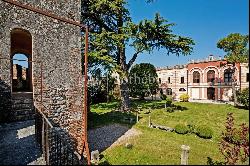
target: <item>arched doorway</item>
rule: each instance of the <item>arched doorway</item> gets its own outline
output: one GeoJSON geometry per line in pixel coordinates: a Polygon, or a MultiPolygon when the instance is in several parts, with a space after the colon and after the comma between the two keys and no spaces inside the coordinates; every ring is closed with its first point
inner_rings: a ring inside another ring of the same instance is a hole
{"type": "Polygon", "coordinates": [[[11,90],[12,111],[13,113],[10,118],[14,121],[20,121],[34,119],[35,111],[33,99],[32,72],[32,37],[30,33],[24,29],[16,28],[11,31],[11,48],[10,52],[11,66],[12,85],[11,90]]]}
{"type": "Polygon", "coordinates": [[[211,87],[210,87],[208,88],[207,89],[207,96],[208,100],[215,100],[215,88],[211,87]]]}
{"type": "Polygon", "coordinates": [[[22,54],[15,54],[13,57],[12,77],[12,91],[15,92],[26,92],[31,90],[29,82],[29,72],[28,59],[26,55],[22,54]]]}
{"type": "Polygon", "coordinates": [[[11,30],[11,57],[9,58],[13,59],[11,68],[12,82],[12,92],[32,92],[32,62],[31,64],[32,58],[32,37],[31,35],[28,31],[18,28],[11,30]]]}

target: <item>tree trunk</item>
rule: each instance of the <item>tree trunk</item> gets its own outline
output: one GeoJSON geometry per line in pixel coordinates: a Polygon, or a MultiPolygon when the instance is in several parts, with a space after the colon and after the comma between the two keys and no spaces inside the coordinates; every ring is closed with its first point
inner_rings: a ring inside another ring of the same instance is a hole
{"type": "MultiPolygon", "coordinates": [[[[129,97],[128,77],[128,68],[126,63],[125,48],[125,42],[124,38],[121,38],[120,45],[119,44],[117,48],[118,60],[117,58],[119,67],[120,66],[123,73],[123,75],[120,74],[120,82],[121,100],[121,111],[129,111],[130,104],[129,97]]],[[[122,10],[118,15],[117,26],[118,24],[118,34],[123,34],[123,15],[122,10]]],[[[121,5],[122,7],[122,4],[121,5]]]]}
{"type": "Polygon", "coordinates": [[[232,90],[233,96],[234,106],[238,106],[237,96],[236,91],[237,80],[235,76],[235,68],[237,67],[234,67],[232,75],[232,90]]]}
{"type": "Polygon", "coordinates": [[[121,78],[120,79],[121,83],[120,83],[121,99],[121,111],[129,111],[130,105],[129,94],[128,79],[127,74],[125,77],[121,78]]]}
{"type": "Polygon", "coordinates": [[[232,82],[232,90],[233,96],[234,106],[238,106],[237,96],[236,91],[236,85],[237,83],[234,79],[232,82]]]}

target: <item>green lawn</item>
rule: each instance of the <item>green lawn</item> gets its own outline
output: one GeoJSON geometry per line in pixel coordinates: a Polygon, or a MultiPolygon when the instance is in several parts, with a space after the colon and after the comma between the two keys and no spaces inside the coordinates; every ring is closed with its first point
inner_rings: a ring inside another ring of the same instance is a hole
{"type": "MultiPolygon", "coordinates": [[[[140,117],[139,123],[135,124],[131,124],[131,126],[141,131],[141,135],[130,140],[133,145],[133,149],[126,149],[123,145],[114,147],[112,149],[108,148],[101,154],[105,155],[101,161],[105,161],[111,164],[156,164],[180,164],[181,145],[184,144],[190,146],[189,164],[207,164],[207,157],[210,157],[218,161],[222,161],[223,159],[218,149],[218,142],[220,139],[220,135],[224,128],[227,113],[232,112],[235,119],[236,124],[245,123],[249,126],[249,111],[247,110],[235,108],[230,105],[209,104],[193,103],[184,103],[176,102],[173,104],[182,106],[184,109],[183,111],[170,113],[164,111],[164,106],[163,102],[150,101],[146,102],[137,101],[133,101],[132,107],[142,106],[144,110],[151,107],[153,111],[149,114],[141,114],[140,117]],[[148,128],[148,116],[150,115],[153,123],[155,124],[173,127],[178,124],[191,124],[196,126],[201,125],[207,125],[213,130],[214,134],[212,139],[202,139],[193,134],[180,135],[173,132],[168,132],[157,129],[148,128]]],[[[124,114],[111,111],[119,105],[115,102],[107,104],[106,103],[93,105],[91,109],[91,113],[89,117],[89,127],[92,128],[110,123],[125,123],[121,122],[122,116],[134,116],[131,114],[124,114]]]]}

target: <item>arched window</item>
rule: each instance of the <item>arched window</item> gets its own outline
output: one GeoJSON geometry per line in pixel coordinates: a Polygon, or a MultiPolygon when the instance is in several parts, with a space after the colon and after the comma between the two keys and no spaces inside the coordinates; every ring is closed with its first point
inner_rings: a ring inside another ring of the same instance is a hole
{"type": "Polygon", "coordinates": [[[180,88],[179,91],[183,92],[186,91],[184,88],[180,88]]]}
{"type": "Polygon", "coordinates": [[[224,82],[228,83],[232,81],[232,72],[230,70],[226,69],[224,72],[224,82]]]}
{"type": "Polygon", "coordinates": [[[215,78],[215,71],[213,70],[209,70],[207,73],[207,82],[214,82],[215,78]]]}
{"type": "Polygon", "coordinates": [[[200,73],[198,71],[194,71],[193,74],[193,83],[200,83],[200,73]]]}

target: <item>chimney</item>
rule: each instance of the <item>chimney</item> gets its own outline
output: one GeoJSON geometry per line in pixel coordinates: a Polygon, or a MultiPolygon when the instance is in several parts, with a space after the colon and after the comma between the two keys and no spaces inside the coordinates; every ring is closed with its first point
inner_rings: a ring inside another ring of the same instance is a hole
{"type": "Polygon", "coordinates": [[[214,56],[213,55],[209,55],[209,61],[213,61],[214,60],[214,56]]]}

